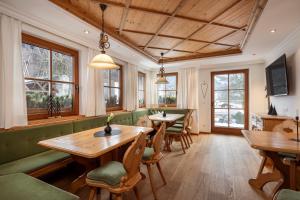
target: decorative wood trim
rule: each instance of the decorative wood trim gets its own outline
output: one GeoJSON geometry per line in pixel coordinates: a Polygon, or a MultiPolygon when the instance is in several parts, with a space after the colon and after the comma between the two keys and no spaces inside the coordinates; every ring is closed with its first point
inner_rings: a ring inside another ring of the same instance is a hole
{"type": "MultiPolygon", "coordinates": [[[[208,53],[199,53],[192,55],[184,56],[180,57],[168,58],[164,58],[164,63],[168,63],[177,61],[188,60],[204,58],[212,57],[223,56],[227,55],[238,54],[242,53],[243,52],[239,49],[232,49],[228,50],[216,52],[208,53]]],[[[161,60],[158,62],[161,63],[161,60]]]]}
{"type": "MultiPolygon", "coordinates": [[[[29,78],[25,78],[25,79],[30,80],[35,80],[44,81],[52,83],[65,83],[72,84],[74,85],[73,90],[73,99],[74,103],[73,107],[73,111],[69,112],[63,112],[62,111],[61,116],[79,115],[79,61],[79,56],[78,51],[75,50],[64,46],[47,41],[24,33],[22,33],[22,43],[24,43],[33,45],[50,50],[50,80],[42,79],[29,78]],[[52,80],[52,51],[60,52],[61,53],[72,56],[74,60],[74,78],[72,82],[56,81],[52,80]]],[[[37,114],[28,114],[28,119],[30,120],[47,118],[48,117],[48,113],[39,113],[37,114]]]]}
{"type": "MultiPolygon", "coordinates": [[[[215,22],[210,23],[209,21],[199,19],[195,18],[178,15],[174,15],[173,17],[175,18],[182,19],[186,20],[200,23],[205,24],[210,24],[218,26],[223,27],[234,29],[240,29],[240,27],[233,26],[219,23],[215,22]]],[[[129,9],[132,10],[148,13],[153,14],[164,15],[162,16],[170,17],[173,15],[167,12],[164,12],[152,9],[145,8],[134,6],[129,6],[129,9]]],[[[122,8],[126,7],[126,5],[122,3],[114,2],[110,0],[92,0],[99,3],[103,3],[109,5],[122,8]]],[[[54,0],[49,0],[52,1],[54,0]]]]}
{"type": "MultiPolygon", "coordinates": [[[[216,133],[236,134],[240,135],[242,129],[236,128],[216,127],[214,125],[214,77],[215,75],[228,74],[243,73],[245,76],[245,87],[244,91],[245,91],[244,113],[245,119],[244,118],[245,124],[244,130],[249,128],[249,70],[247,69],[243,69],[241,70],[232,70],[211,72],[211,132],[216,133]]],[[[229,89],[229,84],[228,86],[228,91],[229,89]]]]}
{"type": "Polygon", "coordinates": [[[188,37],[181,41],[175,44],[171,49],[164,53],[167,55],[167,54],[172,51],[178,46],[184,42],[189,39],[193,36],[198,32],[205,28],[208,25],[213,23],[216,19],[229,10],[235,6],[239,3],[241,2],[241,0],[237,0],[234,2],[229,6],[219,13],[208,23],[200,27],[188,36],[188,37]]]}
{"type": "Polygon", "coordinates": [[[122,33],[124,26],[126,20],[128,15],[129,10],[129,6],[130,6],[132,0],[126,0],[126,2],[125,6],[123,10],[122,17],[119,28],[119,34],[122,35],[122,33]]]}
{"type": "Polygon", "coordinates": [[[181,0],[178,4],[174,11],[172,12],[171,16],[169,16],[159,28],[156,32],[146,44],[144,48],[144,50],[146,49],[153,39],[155,39],[162,30],[174,19],[174,17],[179,11],[187,1],[188,0],[181,0]]]}
{"type": "MultiPolygon", "coordinates": [[[[57,5],[67,11],[78,17],[84,21],[101,30],[101,28],[100,24],[91,19],[89,13],[84,12],[74,6],[70,7],[70,5],[65,3],[60,0],[48,0],[51,2],[57,5]]],[[[120,36],[113,28],[106,25],[105,30],[106,33],[117,40],[121,42],[140,53],[148,58],[154,62],[156,62],[158,61],[155,57],[139,48],[134,45],[127,40],[120,36]]]]}

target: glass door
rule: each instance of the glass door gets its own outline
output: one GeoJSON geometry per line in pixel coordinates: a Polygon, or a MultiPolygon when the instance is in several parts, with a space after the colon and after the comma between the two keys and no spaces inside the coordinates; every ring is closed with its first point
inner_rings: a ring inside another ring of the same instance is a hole
{"type": "Polygon", "coordinates": [[[221,133],[240,133],[240,129],[248,129],[248,70],[236,70],[234,71],[212,72],[211,82],[212,88],[212,124],[212,132],[221,133]]]}

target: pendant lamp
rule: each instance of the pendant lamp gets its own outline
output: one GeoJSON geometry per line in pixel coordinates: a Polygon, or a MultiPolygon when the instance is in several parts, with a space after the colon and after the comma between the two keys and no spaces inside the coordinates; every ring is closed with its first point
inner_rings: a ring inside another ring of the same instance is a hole
{"type": "Polygon", "coordinates": [[[159,84],[167,84],[169,83],[166,78],[164,74],[165,70],[163,64],[163,57],[164,53],[161,53],[161,59],[162,63],[161,61],[162,64],[160,69],[160,73],[158,78],[156,82],[154,83],[159,84]]]}
{"type": "Polygon", "coordinates": [[[102,31],[100,35],[99,48],[101,49],[101,53],[95,56],[89,64],[89,66],[98,69],[118,69],[119,67],[120,66],[116,65],[111,57],[105,53],[105,49],[107,49],[110,47],[110,43],[108,41],[108,36],[109,35],[105,34],[104,25],[104,11],[105,11],[107,7],[108,6],[104,4],[100,4],[100,8],[102,12],[102,31]]]}

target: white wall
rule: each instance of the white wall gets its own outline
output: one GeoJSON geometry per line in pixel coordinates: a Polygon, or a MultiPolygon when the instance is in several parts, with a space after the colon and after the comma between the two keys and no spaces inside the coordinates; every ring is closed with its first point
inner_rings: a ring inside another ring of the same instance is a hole
{"type": "Polygon", "coordinates": [[[268,55],[267,60],[265,67],[266,67],[283,54],[286,54],[287,58],[288,73],[289,85],[289,96],[272,97],[270,98],[271,104],[275,105],[278,115],[289,116],[294,117],[296,113],[296,109],[300,109],[300,82],[299,78],[300,72],[300,28],[290,34],[283,42],[279,44],[277,48],[268,55]]]}
{"type": "Polygon", "coordinates": [[[265,81],[264,64],[253,64],[255,65],[239,66],[234,66],[224,67],[216,69],[200,69],[200,79],[201,83],[206,82],[208,85],[208,89],[206,97],[204,98],[202,93],[200,90],[200,132],[211,132],[211,72],[216,71],[230,70],[239,69],[249,69],[249,129],[251,126],[251,113],[263,113],[267,112],[267,100],[265,97],[266,93],[265,92],[265,81]]]}

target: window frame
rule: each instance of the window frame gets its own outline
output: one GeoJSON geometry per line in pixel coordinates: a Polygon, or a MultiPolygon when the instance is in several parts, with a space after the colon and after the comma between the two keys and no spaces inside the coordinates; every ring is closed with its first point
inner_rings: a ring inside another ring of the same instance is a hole
{"type": "MultiPolygon", "coordinates": [[[[115,111],[119,111],[123,110],[123,66],[117,63],[115,63],[119,66],[120,74],[120,78],[119,83],[120,81],[120,87],[104,86],[102,87],[106,88],[105,87],[110,89],[112,88],[116,88],[120,89],[120,101],[119,99],[120,104],[119,106],[109,107],[108,108],[105,104],[106,108],[106,112],[115,111]]],[[[111,81],[111,73],[109,73],[109,84],[111,84],[110,79],[111,81]]],[[[109,72],[111,71],[109,70],[108,70],[109,72]]]]}
{"type": "MultiPolygon", "coordinates": [[[[176,103],[174,104],[159,104],[159,102],[157,102],[160,108],[161,107],[167,106],[170,107],[176,107],[177,105],[178,88],[178,72],[174,72],[170,73],[164,73],[164,76],[168,77],[169,76],[175,76],[176,78],[176,90],[166,90],[166,84],[164,84],[165,86],[165,90],[158,90],[158,87],[157,90],[157,94],[158,96],[158,91],[165,91],[165,96],[166,94],[166,92],[169,91],[176,91],[176,103]]],[[[161,74],[157,74],[157,77],[161,76],[159,75],[161,74]]]]}
{"type": "MultiPolygon", "coordinates": [[[[73,110],[69,112],[61,112],[61,116],[65,116],[78,115],[79,113],[79,58],[78,60],[79,55],[78,51],[49,41],[24,33],[22,33],[22,44],[24,43],[30,45],[32,45],[49,50],[50,52],[50,56],[49,61],[50,63],[49,80],[45,79],[33,78],[26,78],[24,75],[24,80],[46,81],[50,83],[49,85],[51,89],[52,88],[52,84],[55,83],[65,83],[72,84],[73,86],[72,92],[73,96],[73,110]],[[73,64],[73,81],[71,82],[59,81],[53,80],[52,73],[52,53],[53,51],[67,55],[72,56],[74,61],[73,64]]],[[[39,113],[29,114],[28,112],[28,120],[42,119],[47,118],[49,117],[48,113],[39,113]]]]}
{"type": "MultiPolygon", "coordinates": [[[[138,101],[139,107],[140,108],[145,108],[146,106],[146,74],[142,72],[139,71],[138,74],[138,82],[139,80],[140,75],[141,76],[144,78],[143,89],[144,90],[140,90],[139,86],[139,82],[138,83],[138,98],[139,96],[139,92],[142,91],[143,91],[144,95],[144,104],[140,104],[138,101]]],[[[139,98],[138,99],[139,101],[139,98]]]]}

